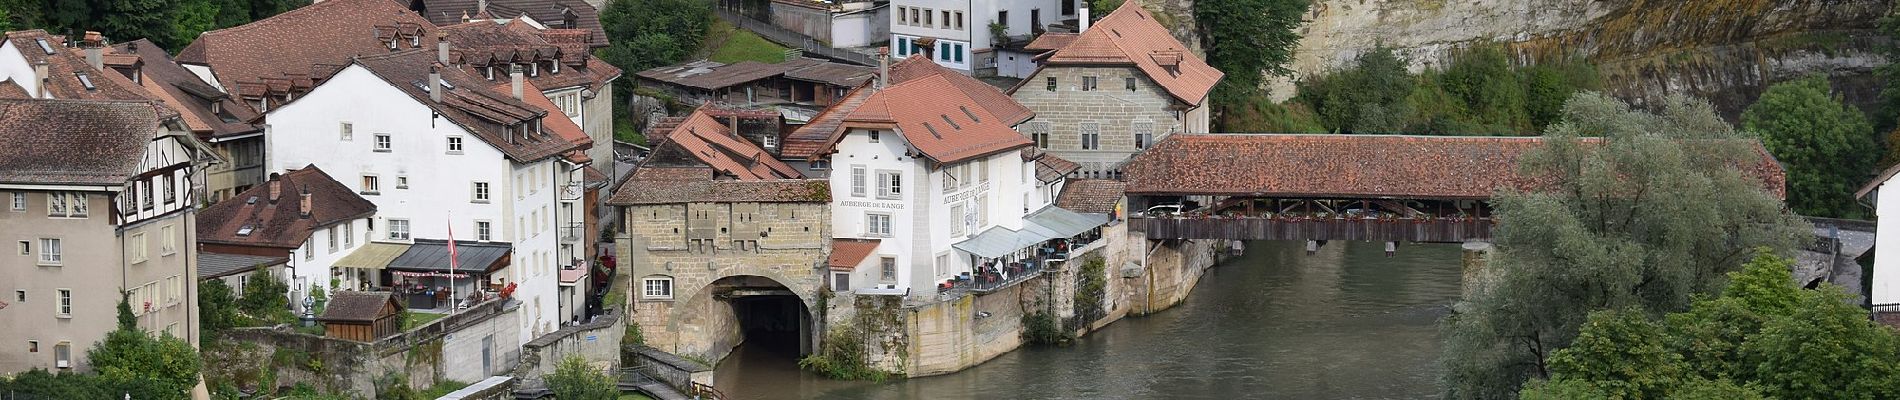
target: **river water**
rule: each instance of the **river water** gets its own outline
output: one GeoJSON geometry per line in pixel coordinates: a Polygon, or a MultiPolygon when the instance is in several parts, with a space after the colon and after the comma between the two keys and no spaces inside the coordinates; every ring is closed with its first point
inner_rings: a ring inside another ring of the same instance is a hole
{"type": "Polygon", "coordinates": [[[721,390],[734,399],[1052,399],[1417,398],[1437,396],[1439,340],[1435,324],[1461,292],[1460,251],[1456,245],[1404,245],[1394,257],[1385,257],[1381,243],[1333,243],[1308,256],[1296,242],[1253,242],[1244,254],[1210,270],[1183,305],[1148,316],[1123,319],[1066,347],[1025,347],[959,373],[875,383],[830,381],[798,370],[790,355],[766,346],[744,345],[717,368],[716,381],[721,390]]]}

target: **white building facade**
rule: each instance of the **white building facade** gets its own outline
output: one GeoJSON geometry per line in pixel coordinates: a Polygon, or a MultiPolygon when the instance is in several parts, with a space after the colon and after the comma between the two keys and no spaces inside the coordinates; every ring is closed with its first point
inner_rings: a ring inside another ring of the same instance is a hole
{"type": "Polygon", "coordinates": [[[1017,71],[1021,68],[999,68],[999,64],[1012,64],[1030,61],[1022,57],[999,56],[993,45],[1005,41],[993,37],[990,25],[994,23],[1003,25],[1004,36],[1025,39],[1046,29],[1049,24],[1076,17],[1077,8],[1074,0],[971,0],[967,1],[895,0],[890,3],[890,46],[894,55],[904,57],[914,54],[929,54],[938,64],[969,74],[985,69],[1009,77],[1002,71],[1017,71]]]}

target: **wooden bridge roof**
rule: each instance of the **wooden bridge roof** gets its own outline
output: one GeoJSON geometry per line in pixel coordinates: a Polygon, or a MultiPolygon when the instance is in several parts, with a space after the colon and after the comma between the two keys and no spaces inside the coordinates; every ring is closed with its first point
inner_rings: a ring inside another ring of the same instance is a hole
{"type": "MultiPolygon", "coordinates": [[[[1128,195],[1212,195],[1277,197],[1487,199],[1499,188],[1522,187],[1530,181],[1518,175],[1518,159],[1540,145],[1541,137],[1500,137],[1312,134],[1174,134],[1137,156],[1125,168],[1128,195]]],[[[1754,144],[1764,161],[1744,169],[1764,180],[1763,184],[1779,197],[1785,196],[1785,176],[1777,163],[1758,142],[1754,144]]]]}

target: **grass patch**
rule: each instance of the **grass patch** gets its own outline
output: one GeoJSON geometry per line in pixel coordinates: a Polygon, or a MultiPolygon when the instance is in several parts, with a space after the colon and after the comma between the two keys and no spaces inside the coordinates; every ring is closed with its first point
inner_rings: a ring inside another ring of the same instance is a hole
{"type": "Polygon", "coordinates": [[[745,61],[754,61],[764,63],[775,63],[782,62],[787,48],[767,40],[749,31],[742,29],[716,18],[708,30],[706,45],[712,50],[707,58],[712,61],[730,64],[745,61]]]}
{"type": "Polygon", "coordinates": [[[445,317],[447,314],[439,314],[420,312],[412,312],[405,315],[404,326],[412,328],[419,327],[435,320],[445,317]]]}

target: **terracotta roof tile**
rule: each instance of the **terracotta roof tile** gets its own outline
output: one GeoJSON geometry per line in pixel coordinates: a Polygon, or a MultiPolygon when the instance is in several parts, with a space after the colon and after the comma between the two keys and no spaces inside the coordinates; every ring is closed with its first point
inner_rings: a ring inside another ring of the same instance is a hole
{"type": "MultiPolygon", "coordinates": [[[[845,127],[896,127],[910,145],[937,162],[952,163],[1031,145],[1029,140],[1013,130],[1010,120],[996,117],[979,99],[967,95],[945,75],[932,76],[911,80],[878,91],[843,119],[845,127]]],[[[1021,107],[1004,96],[1001,101],[1021,107]]],[[[835,134],[828,144],[835,143],[839,135],[835,134]]]]}
{"type": "Polygon", "coordinates": [[[783,75],[789,79],[821,83],[834,86],[847,87],[856,87],[865,83],[876,76],[876,68],[833,62],[825,62],[788,71],[783,75]]]}
{"type": "Polygon", "coordinates": [[[319,229],[351,220],[373,216],[378,207],[313,165],[280,174],[276,180],[256,185],[226,201],[213,204],[198,212],[197,236],[199,242],[288,249],[300,246],[319,229]],[[302,209],[302,196],[307,193],[310,197],[310,210],[306,216],[302,209]],[[278,185],[278,199],[271,200],[271,186],[278,185]]]}
{"type": "Polygon", "coordinates": [[[118,55],[139,57],[143,65],[140,69],[143,75],[140,85],[149,93],[180,113],[188,127],[204,139],[233,136],[258,132],[260,128],[245,121],[255,120],[256,114],[217,88],[206,83],[181,65],[174,63],[164,49],[145,39],[114,45],[112,50],[118,55]]]}
{"type": "Polygon", "coordinates": [[[641,165],[648,166],[681,167],[710,167],[725,176],[740,180],[795,179],[801,177],[797,170],[777,159],[762,148],[744,138],[740,137],[713,115],[710,107],[701,107],[665,135],[666,140],[655,146],[652,155],[641,165]]]}
{"type": "Polygon", "coordinates": [[[731,64],[720,64],[715,62],[699,61],[679,65],[660,67],[638,72],[636,75],[644,79],[701,90],[714,90],[783,75],[790,71],[816,66],[826,62],[809,58],[798,58],[778,63],[762,63],[754,61],[743,61],[731,64]]]}
{"type": "Polygon", "coordinates": [[[889,83],[894,86],[907,82],[932,77],[943,77],[956,89],[1004,121],[1006,125],[1012,127],[1034,117],[1034,112],[1017,102],[997,88],[974,78],[941,66],[922,55],[914,55],[890,66],[890,75],[889,83]]]}
{"type": "Polygon", "coordinates": [[[1200,105],[1217,82],[1223,77],[1223,73],[1207,64],[1178,41],[1137,2],[1126,2],[1046,58],[1045,65],[1079,64],[1084,65],[1109,65],[1132,64],[1182,102],[1193,105],[1200,105]]]}
{"type": "Polygon", "coordinates": [[[32,97],[22,86],[10,79],[6,80],[0,80],[0,99],[24,99],[32,97]]]}
{"type": "Polygon", "coordinates": [[[413,3],[416,11],[436,25],[443,26],[458,24],[464,22],[464,17],[474,17],[484,14],[489,18],[514,19],[525,15],[539,23],[550,28],[576,29],[586,32],[590,39],[589,47],[605,47],[609,45],[609,39],[598,18],[599,11],[584,0],[485,0],[486,10],[481,10],[477,0],[421,0],[413,3]],[[570,15],[574,21],[574,26],[565,26],[566,21],[570,15]]]}
{"type": "MultiPolygon", "coordinates": [[[[523,136],[507,127],[549,114],[537,107],[511,97],[510,93],[498,93],[491,89],[492,83],[458,69],[440,69],[441,79],[454,87],[446,89],[441,102],[433,101],[426,89],[430,68],[436,64],[435,51],[420,49],[374,56],[359,57],[356,62],[398,89],[410,95],[419,102],[436,110],[449,120],[460,125],[490,145],[517,161],[528,162],[560,155],[579,148],[580,144],[550,133],[523,136]]],[[[554,114],[556,118],[566,118],[559,114],[554,114]]]]}
{"type": "Polygon", "coordinates": [[[1074,33],[1058,32],[1048,32],[1037,37],[1024,47],[1024,50],[1035,51],[1047,51],[1060,49],[1070,44],[1075,41],[1078,35],[1074,33]]]}
{"type": "Polygon", "coordinates": [[[6,39],[26,60],[28,65],[43,62],[47,64],[48,74],[45,89],[52,98],[96,100],[156,100],[156,98],[120,73],[93,69],[86,59],[83,49],[64,46],[66,39],[61,36],[51,35],[42,30],[6,32],[6,39]],[[38,43],[42,40],[46,41],[53,54],[43,51],[38,43]]]}
{"type": "Polygon", "coordinates": [[[1063,179],[1080,168],[1079,164],[1059,157],[1051,153],[1038,151],[1032,147],[1023,151],[1024,161],[1036,161],[1036,175],[1038,180],[1045,183],[1053,183],[1063,179]]]}
{"type": "MultiPolygon", "coordinates": [[[[524,80],[523,101],[547,113],[548,117],[543,119],[543,129],[551,132],[584,149],[593,147],[593,140],[581,127],[565,116],[564,112],[549,98],[542,91],[534,82],[524,80]]],[[[512,92],[512,83],[505,83],[492,87],[497,92],[512,92]]]]}
{"type": "Polygon", "coordinates": [[[869,85],[865,84],[854,89],[812,118],[806,123],[787,135],[780,150],[780,156],[786,159],[809,159],[818,156],[820,150],[826,148],[833,134],[837,132],[844,121],[845,116],[851,113],[875,92],[869,85]]]}
{"type": "Polygon", "coordinates": [[[711,168],[640,167],[608,199],[606,204],[615,205],[670,204],[696,202],[830,202],[830,191],[828,181],[820,179],[736,180],[713,180],[711,168]]]}
{"type": "Polygon", "coordinates": [[[303,86],[314,86],[309,79],[326,79],[335,67],[347,64],[352,57],[381,54],[417,48],[435,50],[437,41],[433,24],[393,0],[326,0],[243,25],[203,33],[176,56],[179,63],[210,66],[225,89],[250,95],[259,91],[249,86],[269,84],[274,92],[291,89],[288,78],[300,74],[303,86]],[[396,41],[396,50],[389,49],[391,40],[396,41]],[[420,43],[411,45],[412,38],[420,43]]]}
{"type": "MultiPolygon", "coordinates": [[[[1174,134],[1134,158],[1124,169],[1127,179],[1127,193],[1152,195],[1189,194],[1360,198],[1443,198],[1476,199],[1488,198],[1501,188],[1526,188],[1536,183],[1519,175],[1518,158],[1540,147],[1542,137],[1484,137],[1365,135],[1174,134]]],[[[1743,168],[1778,195],[1784,194],[1785,178],[1777,164],[1757,142],[1751,141],[1763,161],[1743,168]]]]}
{"type": "Polygon", "coordinates": [[[1113,213],[1115,204],[1123,197],[1126,184],[1120,181],[1101,179],[1075,179],[1066,182],[1056,201],[1058,207],[1081,213],[1100,213],[1104,214],[1113,213]]]}
{"type": "Polygon", "coordinates": [[[160,134],[161,124],[176,116],[154,101],[60,100],[51,99],[0,99],[0,148],[0,183],[71,184],[119,186],[139,173],[138,166],[145,153],[147,144],[160,134]]]}
{"type": "Polygon", "coordinates": [[[451,45],[451,61],[473,75],[486,76],[485,68],[496,67],[493,81],[506,82],[509,78],[508,65],[516,63],[534,63],[540,71],[524,70],[525,79],[544,89],[558,89],[579,86],[597,88],[618,77],[621,71],[610,66],[602,72],[594,69],[606,63],[595,63],[585,43],[572,43],[574,30],[539,29],[517,20],[505,20],[500,22],[480,21],[446,26],[439,28],[451,45]],[[562,65],[557,72],[550,63],[558,62],[562,65]]]}
{"type": "Polygon", "coordinates": [[[828,260],[828,266],[834,270],[851,271],[865,259],[875,252],[880,243],[879,239],[856,239],[841,238],[832,240],[832,248],[828,260]]]}

